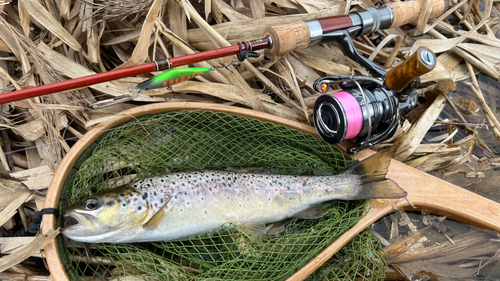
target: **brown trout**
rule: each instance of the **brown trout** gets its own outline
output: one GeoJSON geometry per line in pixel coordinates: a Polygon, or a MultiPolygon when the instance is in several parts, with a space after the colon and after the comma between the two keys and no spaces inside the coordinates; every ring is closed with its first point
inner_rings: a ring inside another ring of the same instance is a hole
{"type": "Polygon", "coordinates": [[[103,192],[90,197],[68,209],[64,217],[75,224],[63,229],[62,234],[75,241],[96,243],[101,242],[119,243],[134,242],[166,241],[209,232],[227,223],[241,226],[249,232],[261,235],[265,234],[265,223],[277,222],[287,218],[298,218],[317,219],[329,212],[319,204],[333,199],[346,200],[355,200],[377,198],[401,198],[407,194],[393,181],[385,178],[391,157],[391,151],[385,151],[375,155],[335,176],[302,176],[238,173],[219,171],[210,171],[168,174],[139,181],[128,187],[103,192]]]}

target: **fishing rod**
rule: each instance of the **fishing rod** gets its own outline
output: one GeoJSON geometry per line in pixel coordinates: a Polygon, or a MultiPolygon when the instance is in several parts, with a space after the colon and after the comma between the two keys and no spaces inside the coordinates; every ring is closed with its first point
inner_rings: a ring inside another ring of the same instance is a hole
{"type": "MultiPolygon", "coordinates": [[[[365,67],[371,62],[358,53],[355,48],[351,37],[372,33],[380,29],[398,27],[416,20],[423,15],[423,9],[425,5],[423,0],[416,0],[404,2],[390,3],[379,8],[366,8],[345,15],[322,18],[306,22],[302,21],[277,27],[271,27],[266,30],[264,38],[245,42],[235,45],[174,58],[169,58],[140,65],[72,79],[7,93],[0,94],[0,104],[12,102],[59,92],[77,89],[117,79],[158,71],[167,70],[176,67],[238,54],[243,59],[255,55],[257,50],[269,49],[271,55],[278,55],[319,43],[334,41],[338,42],[346,55],[360,62],[365,67]]],[[[432,7],[429,18],[433,18],[442,14],[449,6],[448,0],[432,0],[432,7]]],[[[380,66],[371,67],[370,73],[383,76],[384,70],[380,66]]]]}

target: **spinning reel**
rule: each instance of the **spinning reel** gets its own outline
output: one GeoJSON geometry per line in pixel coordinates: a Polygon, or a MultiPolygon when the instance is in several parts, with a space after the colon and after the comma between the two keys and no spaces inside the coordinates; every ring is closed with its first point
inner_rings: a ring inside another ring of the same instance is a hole
{"type": "Polygon", "coordinates": [[[318,98],[315,104],[313,113],[314,125],[320,136],[329,143],[337,144],[345,140],[353,140],[358,146],[348,149],[348,153],[353,154],[388,139],[394,135],[400,122],[400,116],[416,105],[417,95],[415,89],[421,85],[418,77],[432,70],[436,64],[436,58],[433,52],[425,47],[421,47],[404,63],[387,72],[377,65],[363,57],[356,51],[347,33],[337,37],[345,53],[365,66],[376,78],[361,76],[330,76],[318,79],[314,84],[314,89],[321,93],[327,92],[330,87],[337,85],[342,91],[330,95],[326,94],[318,98]]]}

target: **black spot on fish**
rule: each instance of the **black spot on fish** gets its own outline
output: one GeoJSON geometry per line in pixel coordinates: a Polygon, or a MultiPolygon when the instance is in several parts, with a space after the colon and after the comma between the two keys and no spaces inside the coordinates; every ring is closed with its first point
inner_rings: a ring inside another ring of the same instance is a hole
{"type": "Polygon", "coordinates": [[[148,180],[151,182],[153,182],[153,180],[151,179],[148,180]]]}
{"type": "Polygon", "coordinates": [[[143,208],[140,206],[139,205],[138,210],[141,210],[143,208]]]}
{"type": "Polygon", "coordinates": [[[148,197],[148,193],[144,193],[142,196],[142,200],[143,198],[144,200],[148,197]]]}
{"type": "Polygon", "coordinates": [[[146,184],[147,187],[151,187],[151,185],[150,184],[146,184]]]}
{"type": "Polygon", "coordinates": [[[122,192],[119,196],[123,197],[124,195],[122,192]]]}
{"type": "Polygon", "coordinates": [[[161,178],[161,182],[164,182],[166,180],[162,179],[161,178]]]}
{"type": "Polygon", "coordinates": [[[160,203],[163,203],[163,199],[160,199],[160,203]]]}
{"type": "Polygon", "coordinates": [[[124,203],[121,205],[124,207],[127,205],[124,203]]]}
{"type": "Polygon", "coordinates": [[[153,192],[154,196],[157,196],[157,192],[155,191],[153,192]]]}
{"type": "Polygon", "coordinates": [[[109,207],[110,207],[114,205],[116,203],[114,201],[110,201],[105,204],[109,207]]]}

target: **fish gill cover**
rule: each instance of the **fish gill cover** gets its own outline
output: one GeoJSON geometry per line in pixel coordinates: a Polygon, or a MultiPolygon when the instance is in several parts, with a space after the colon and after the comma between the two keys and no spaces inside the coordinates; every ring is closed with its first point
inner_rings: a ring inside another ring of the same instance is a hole
{"type": "MultiPolygon", "coordinates": [[[[174,111],[162,114],[144,116],[120,125],[105,133],[80,156],[65,183],[61,196],[60,210],[92,194],[150,177],[174,172],[210,169],[280,174],[307,175],[333,175],[353,163],[334,147],[311,135],[283,126],[235,115],[205,111],[174,111]]],[[[329,203],[329,213],[322,218],[315,220],[292,219],[268,225],[267,237],[255,237],[239,231],[229,225],[221,227],[213,233],[164,242],[119,244],[82,244],[58,237],[61,258],[71,280],[86,280],[90,277],[106,280],[282,280],[287,278],[361,219],[366,206],[363,201],[334,201],[329,203]]],[[[379,247],[371,241],[371,233],[367,232],[352,241],[308,279],[315,280],[329,280],[338,278],[345,280],[382,280],[385,274],[385,262],[379,255],[379,247]]],[[[58,226],[64,226],[64,219],[60,216],[58,226]]]]}

